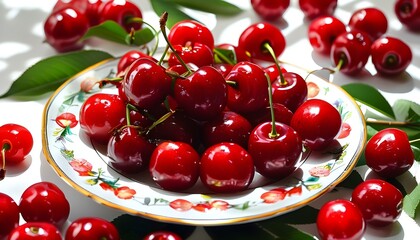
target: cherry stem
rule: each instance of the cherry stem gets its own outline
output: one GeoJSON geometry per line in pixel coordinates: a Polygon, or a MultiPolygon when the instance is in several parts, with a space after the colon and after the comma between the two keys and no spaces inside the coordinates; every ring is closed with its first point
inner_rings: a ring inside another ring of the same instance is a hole
{"type": "MultiPolygon", "coordinates": [[[[148,23],[146,22],[141,18],[136,17],[132,17],[127,19],[127,23],[142,23],[146,25],[153,31],[156,41],[154,47],[152,49],[151,53],[148,55],[152,56],[156,53],[159,43],[158,31],[156,31],[156,29],[148,23]]],[[[132,37],[132,34],[131,35],[132,37]]]]}
{"type": "Polygon", "coordinates": [[[366,122],[368,123],[384,125],[393,126],[420,126],[420,124],[418,123],[409,122],[397,121],[377,120],[379,119],[367,119],[366,122]]]}
{"type": "Polygon", "coordinates": [[[8,150],[10,147],[10,145],[6,143],[7,144],[4,144],[1,151],[2,157],[2,165],[0,169],[0,181],[4,179],[5,177],[6,169],[5,171],[6,163],[6,156],[5,158],[6,150],[8,150]]]}
{"type": "Polygon", "coordinates": [[[166,23],[168,19],[168,13],[165,11],[162,15],[159,22],[160,22],[160,28],[165,40],[166,41],[168,46],[172,51],[175,55],[178,60],[181,64],[181,65],[185,67],[189,75],[190,74],[192,73],[192,71],[179,55],[176,51],[173,46],[170,42],[167,36],[166,29],[166,23]]]}
{"type": "Polygon", "coordinates": [[[232,60],[227,57],[216,48],[213,51],[215,55],[221,59],[226,63],[232,65],[234,65],[236,61],[236,57],[235,56],[235,61],[230,61],[232,60]]]}
{"type": "Polygon", "coordinates": [[[416,139],[414,139],[409,141],[410,144],[415,143],[420,141],[420,138],[416,139]]]}
{"type": "Polygon", "coordinates": [[[272,129],[270,133],[269,134],[269,138],[277,138],[279,135],[276,130],[276,124],[274,111],[272,95],[272,89],[271,80],[268,74],[265,74],[268,84],[268,93],[270,110],[272,125],[272,129]]]}
{"type": "Polygon", "coordinates": [[[283,74],[281,70],[280,63],[274,51],[269,42],[265,42],[263,45],[264,49],[267,50],[273,59],[275,63],[275,65],[279,73],[280,80],[281,85],[286,85],[287,83],[287,82],[284,78],[283,74]]]}
{"type": "Polygon", "coordinates": [[[175,113],[175,111],[171,110],[170,111],[161,117],[157,120],[153,122],[153,123],[147,130],[145,134],[147,135],[150,131],[158,125],[165,121],[167,119],[175,113]]]}

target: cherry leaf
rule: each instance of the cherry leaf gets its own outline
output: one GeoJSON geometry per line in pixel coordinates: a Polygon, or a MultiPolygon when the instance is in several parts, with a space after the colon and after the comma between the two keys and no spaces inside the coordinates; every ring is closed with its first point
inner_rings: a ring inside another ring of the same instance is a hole
{"type": "Polygon", "coordinates": [[[416,212],[416,210],[420,203],[420,185],[417,185],[413,190],[413,191],[406,195],[403,200],[403,209],[411,218],[415,218],[416,212]]]}
{"type": "Polygon", "coordinates": [[[162,222],[158,222],[137,216],[127,214],[123,214],[111,221],[117,229],[120,235],[121,239],[145,239],[146,235],[152,232],[165,230],[173,232],[179,235],[184,239],[186,239],[192,234],[196,227],[194,226],[181,225],[169,223],[162,222]]]}
{"type": "Polygon", "coordinates": [[[92,37],[96,37],[117,43],[127,45],[131,45],[140,46],[148,43],[154,39],[155,37],[154,33],[151,29],[147,27],[143,27],[142,29],[135,31],[132,38],[121,25],[114,21],[108,20],[98,25],[91,27],[88,31],[83,37],[83,39],[91,38],[92,37]]]}
{"type": "Polygon", "coordinates": [[[176,23],[180,21],[190,19],[195,20],[195,19],[187,14],[180,10],[178,5],[174,4],[172,1],[158,0],[150,0],[150,2],[155,13],[159,16],[160,16],[165,12],[169,13],[168,14],[168,19],[166,23],[166,25],[169,29],[176,23]]]}
{"type": "Polygon", "coordinates": [[[395,119],[395,115],[393,110],[389,103],[381,93],[375,88],[367,84],[361,83],[352,83],[340,86],[347,92],[356,100],[365,105],[372,108],[377,111],[386,116],[390,118],[395,119]]]}
{"type": "Polygon", "coordinates": [[[184,7],[200,11],[211,13],[218,15],[223,15],[230,16],[238,14],[242,12],[243,10],[235,5],[232,4],[228,2],[221,0],[204,1],[200,0],[172,0],[171,2],[178,4],[184,7]]]}
{"type": "Polygon", "coordinates": [[[396,115],[396,120],[401,121],[416,122],[420,124],[420,105],[412,101],[407,100],[403,99],[399,99],[397,100],[396,100],[393,106],[393,109],[396,115]]]}
{"type": "Polygon", "coordinates": [[[213,50],[215,63],[227,63],[233,65],[237,63],[237,60],[235,52],[233,50],[218,48],[214,48],[213,50]]]}
{"type": "Polygon", "coordinates": [[[113,56],[106,52],[95,50],[85,50],[56,55],[43,59],[24,71],[21,76],[16,79],[12,84],[10,88],[7,92],[0,96],[2,98],[9,96],[32,96],[41,95],[50,91],[54,91],[64,82],[71,77],[85,69],[97,63],[107,59],[113,58],[113,56]]]}

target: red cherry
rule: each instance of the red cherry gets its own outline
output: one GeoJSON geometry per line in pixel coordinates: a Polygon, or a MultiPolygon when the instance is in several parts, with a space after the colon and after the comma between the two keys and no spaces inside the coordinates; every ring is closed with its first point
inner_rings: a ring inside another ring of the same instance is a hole
{"type": "Polygon", "coordinates": [[[251,5],[253,9],[259,16],[265,20],[269,21],[273,21],[278,19],[284,15],[282,14],[286,11],[290,4],[290,0],[273,1],[271,0],[251,0],[251,5]]]}
{"type": "MultiPolygon", "coordinates": [[[[255,112],[250,113],[245,115],[245,116],[249,121],[253,127],[261,123],[266,122],[271,120],[271,110],[269,106],[255,112]]],[[[274,115],[276,122],[279,122],[284,124],[289,125],[292,118],[293,114],[289,109],[282,104],[278,103],[273,103],[273,107],[274,115]]]]}
{"type": "Polygon", "coordinates": [[[79,117],[80,126],[82,131],[93,140],[101,144],[107,144],[113,133],[113,131],[126,122],[125,115],[126,109],[126,105],[119,95],[104,93],[97,93],[88,97],[81,107],[79,117]],[[101,115],[101,118],[96,117],[101,115]]]}
{"type": "Polygon", "coordinates": [[[214,47],[217,49],[221,49],[233,51],[235,54],[236,63],[244,61],[249,61],[250,59],[250,57],[245,50],[238,46],[231,44],[227,43],[218,44],[218,45],[214,47]]]}
{"type": "Polygon", "coordinates": [[[208,147],[215,144],[223,142],[232,142],[238,144],[244,148],[247,148],[248,138],[250,133],[252,129],[252,127],[248,120],[240,114],[230,111],[223,111],[220,116],[215,119],[206,122],[202,127],[202,136],[204,145],[208,147]]]}
{"type": "Polygon", "coordinates": [[[99,24],[99,10],[102,5],[102,2],[106,1],[104,0],[58,0],[55,4],[52,10],[52,12],[58,11],[64,8],[65,8],[69,7],[74,9],[85,15],[89,21],[90,26],[93,26],[99,24]]]}
{"type": "Polygon", "coordinates": [[[32,149],[33,145],[33,138],[31,132],[25,127],[21,125],[12,123],[8,123],[0,126],[0,142],[2,147],[2,151],[0,153],[0,157],[5,160],[6,163],[11,164],[16,164],[22,162],[32,149]]]}
{"type": "Polygon", "coordinates": [[[346,31],[346,27],[344,23],[336,17],[332,16],[323,16],[317,18],[310,22],[308,29],[308,38],[313,50],[319,53],[329,56],[332,44],[337,37],[338,36],[346,31]]]}
{"type": "Polygon", "coordinates": [[[304,102],[307,100],[308,90],[306,82],[299,74],[291,72],[286,72],[277,78],[272,84],[272,93],[273,103],[279,103],[285,106],[293,112],[304,102]]]}
{"type": "Polygon", "coordinates": [[[337,0],[321,0],[323,1],[317,0],[299,0],[299,7],[307,18],[312,20],[318,17],[324,16],[327,15],[329,16],[334,14],[335,10],[337,7],[337,0]]]}
{"type": "Polygon", "coordinates": [[[132,63],[130,67],[127,71],[122,82],[125,95],[130,103],[141,109],[150,109],[155,107],[162,102],[170,92],[171,84],[171,78],[166,74],[165,69],[153,60],[149,58],[140,58],[132,63]]]}
{"type": "Polygon", "coordinates": [[[272,64],[264,68],[265,73],[267,73],[272,83],[277,80],[280,76],[279,69],[278,71],[279,67],[282,74],[287,72],[287,70],[281,66],[277,66],[276,64],[272,64]]]}
{"type": "Polygon", "coordinates": [[[263,45],[268,44],[273,50],[275,56],[279,57],[284,50],[286,46],[286,41],[284,36],[279,28],[269,23],[262,22],[260,23],[256,23],[251,25],[244,30],[239,37],[238,46],[246,51],[250,54],[251,58],[261,60],[269,61],[273,61],[273,56],[269,52],[263,45]]]}
{"type": "Polygon", "coordinates": [[[152,153],[149,170],[154,181],[164,189],[172,191],[179,191],[187,189],[193,186],[197,181],[199,177],[199,155],[191,145],[181,142],[161,142],[152,153]]]}
{"type": "MultiPolygon", "coordinates": [[[[213,54],[212,50],[206,45],[199,43],[193,43],[195,44],[190,46],[188,45],[184,46],[180,45],[175,45],[174,48],[178,56],[186,63],[193,64],[197,67],[207,66],[213,64],[213,54]]],[[[168,66],[171,67],[177,65],[181,65],[176,55],[172,52],[171,52],[168,59],[168,66]]]]}
{"type": "Polygon", "coordinates": [[[169,231],[156,231],[151,233],[150,233],[145,236],[143,240],[182,240],[182,238],[177,234],[173,232],[169,231]]]}
{"type": "Polygon", "coordinates": [[[123,75],[123,74],[127,69],[127,68],[131,66],[132,63],[136,60],[140,58],[152,58],[152,57],[141,51],[136,49],[132,50],[131,50],[123,54],[119,60],[117,66],[117,75],[123,75]]]}
{"type": "Polygon", "coordinates": [[[63,239],[58,228],[52,224],[45,222],[27,222],[15,228],[10,234],[6,240],[61,240],[63,239]]]}
{"type": "Polygon", "coordinates": [[[414,154],[411,148],[407,134],[403,131],[395,128],[387,128],[376,133],[367,143],[365,149],[365,154],[366,164],[375,172],[380,176],[387,178],[392,178],[400,175],[408,171],[414,163],[414,154]]]}
{"type": "Polygon", "coordinates": [[[390,75],[395,75],[400,74],[405,71],[411,62],[413,58],[411,48],[403,41],[397,38],[387,36],[380,38],[373,42],[371,48],[371,52],[372,62],[374,66],[378,73],[385,76],[390,75]]]}
{"type": "Polygon", "coordinates": [[[264,70],[259,65],[249,62],[240,62],[233,67],[230,73],[226,76],[226,80],[230,82],[228,89],[228,100],[227,105],[230,110],[240,113],[240,114],[253,112],[261,109],[267,106],[268,96],[267,91],[268,85],[264,70]]]}
{"type": "Polygon", "coordinates": [[[420,0],[396,0],[395,3],[394,7],[394,11],[399,21],[405,26],[409,29],[413,31],[419,31],[420,29],[420,0]]]}
{"type": "Polygon", "coordinates": [[[383,180],[377,179],[369,179],[361,183],[353,190],[352,194],[351,201],[358,206],[361,211],[366,222],[367,223],[373,226],[383,227],[397,221],[402,212],[403,200],[403,195],[395,186],[383,180]]]}
{"type": "Polygon", "coordinates": [[[0,239],[4,239],[11,231],[19,225],[19,221],[20,215],[19,208],[15,201],[9,195],[0,192],[0,239]]]}
{"type": "Polygon", "coordinates": [[[192,20],[182,20],[173,25],[168,35],[169,42],[173,45],[179,45],[184,46],[188,45],[192,46],[196,43],[200,43],[206,45],[211,49],[215,48],[214,47],[214,39],[213,35],[209,29],[204,25],[196,21],[192,20]]]}
{"type": "Polygon", "coordinates": [[[80,49],[84,47],[84,43],[80,40],[85,34],[89,28],[89,24],[88,20],[85,15],[76,10],[72,8],[64,8],[50,14],[47,18],[44,24],[44,31],[46,39],[46,42],[50,44],[53,48],[59,52],[66,52],[80,49]]]}
{"type": "Polygon", "coordinates": [[[316,223],[319,235],[322,240],[331,239],[342,239],[351,240],[362,239],[363,235],[365,231],[366,227],[362,214],[360,210],[355,204],[348,200],[342,199],[338,199],[329,201],[322,206],[319,210],[316,223]]]}
{"type": "Polygon", "coordinates": [[[252,158],[245,149],[238,145],[239,144],[225,142],[214,145],[206,149],[201,158],[200,169],[200,178],[204,185],[214,192],[238,192],[247,189],[254,177],[254,164],[252,158]]]}
{"type": "Polygon", "coordinates": [[[250,134],[248,145],[248,153],[252,156],[257,172],[266,177],[272,179],[281,179],[290,175],[296,168],[302,152],[302,142],[300,136],[290,127],[277,121],[275,124],[276,135],[272,135],[273,125],[272,127],[272,122],[265,122],[255,127],[250,134]]]}
{"type": "Polygon", "coordinates": [[[114,134],[110,139],[108,143],[107,150],[107,155],[109,156],[111,165],[116,168],[116,169],[126,173],[137,173],[144,169],[148,166],[150,158],[155,146],[142,136],[139,132],[138,127],[132,126],[126,126],[118,130],[114,134]]]}
{"type": "Polygon", "coordinates": [[[387,18],[383,12],[377,8],[371,7],[359,9],[352,14],[348,23],[348,27],[352,30],[362,31],[367,33],[371,37],[372,41],[376,40],[386,33],[388,28],[388,22],[387,18]]]}
{"type": "Polygon", "coordinates": [[[353,75],[359,73],[365,66],[370,56],[372,42],[370,38],[366,33],[354,30],[352,31],[343,33],[338,36],[333,43],[331,47],[331,60],[334,66],[339,66],[339,71],[346,74],[353,75]]]}
{"type": "Polygon", "coordinates": [[[81,217],[71,222],[67,229],[65,233],[65,240],[91,239],[94,240],[94,239],[119,240],[120,238],[119,234],[115,226],[110,222],[104,219],[96,217],[81,217]]]}
{"type": "Polygon", "coordinates": [[[218,70],[211,66],[203,66],[186,78],[179,78],[175,80],[173,91],[174,97],[180,108],[184,110],[187,115],[197,120],[209,120],[219,115],[224,109],[227,103],[228,89],[225,79],[218,70]]]}
{"type": "Polygon", "coordinates": [[[103,22],[109,20],[115,21],[123,27],[124,27],[127,32],[130,32],[132,29],[137,30],[141,29],[142,23],[138,21],[131,21],[135,18],[142,19],[142,13],[140,9],[137,5],[130,1],[126,0],[112,0],[110,1],[105,1],[101,7],[100,14],[100,22],[103,22]]]}
{"type": "Polygon", "coordinates": [[[295,112],[291,120],[291,127],[298,132],[306,146],[313,150],[320,150],[324,149],[333,141],[340,131],[342,122],[340,113],[338,111],[335,107],[326,101],[321,99],[309,99],[300,106],[295,112]]]}
{"type": "Polygon", "coordinates": [[[19,209],[21,214],[23,218],[26,222],[46,222],[51,223],[58,227],[62,226],[68,218],[70,211],[70,206],[68,201],[66,197],[59,187],[53,183],[44,181],[35,183],[25,189],[21,196],[19,204],[19,209]]]}

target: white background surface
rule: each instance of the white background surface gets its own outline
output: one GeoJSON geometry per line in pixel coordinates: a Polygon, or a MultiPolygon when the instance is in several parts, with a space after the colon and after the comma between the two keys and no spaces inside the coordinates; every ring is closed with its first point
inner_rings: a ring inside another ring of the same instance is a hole
{"type": "MultiPolygon", "coordinates": [[[[0,100],[0,125],[8,123],[16,123],[27,127],[34,136],[34,146],[29,156],[21,165],[8,168],[6,179],[0,182],[0,191],[8,194],[18,202],[21,194],[29,185],[39,181],[50,181],[56,183],[65,193],[71,204],[70,221],[82,216],[99,216],[109,219],[119,216],[123,212],[98,204],[70,187],[58,176],[47,162],[42,152],[41,131],[43,109],[50,93],[36,98],[24,99],[5,98],[0,100]]],[[[0,0],[0,94],[5,93],[14,80],[26,69],[34,63],[43,58],[56,54],[52,48],[43,42],[43,23],[55,2],[51,0],[38,0],[34,1],[20,0],[0,0]]],[[[393,11],[393,0],[382,1],[340,0],[335,15],[340,18],[343,22],[347,22],[352,12],[362,7],[375,6],[384,11],[389,21],[388,35],[400,37],[411,46],[414,56],[412,63],[407,70],[408,75],[400,79],[382,79],[376,75],[373,66],[369,63],[364,74],[356,77],[348,77],[339,73],[335,74],[334,81],[337,85],[352,82],[361,82],[371,84],[380,90],[391,102],[399,98],[409,99],[420,103],[420,33],[413,33],[408,31],[398,22],[393,11]]],[[[281,29],[286,38],[287,44],[286,50],[279,59],[284,61],[298,64],[308,69],[315,69],[332,66],[329,59],[313,53],[306,37],[306,30],[308,25],[297,5],[297,0],[292,0],[291,5],[285,13],[283,21],[275,22],[281,29]]],[[[236,45],[240,32],[251,23],[261,21],[251,9],[248,0],[231,1],[247,10],[243,13],[234,17],[216,19],[213,15],[199,13],[198,18],[206,23],[212,30],[215,36],[216,43],[232,43],[236,45]]],[[[417,215],[415,221],[403,213],[398,222],[386,228],[376,229],[369,227],[365,235],[365,239],[418,239],[420,217],[417,215]]],[[[88,47],[107,51],[116,56],[122,55],[128,48],[100,40],[94,40],[88,47]]],[[[154,25],[158,24],[158,16],[151,11],[149,1],[141,0],[134,0],[142,10],[146,21],[154,25]]],[[[318,207],[330,199],[343,197],[348,199],[348,193],[340,191],[338,193],[328,194],[314,202],[313,206],[318,207]]],[[[401,177],[409,186],[417,183],[413,176],[419,177],[418,164],[415,164],[409,173],[401,177]]],[[[198,228],[190,239],[209,239],[205,235],[202,228],[198,228]]],[[[316,229],[314,225],[298,227],[316,236],[316,229]]],[[[364,175],[365,169],[360,169],[364,175]]]]}

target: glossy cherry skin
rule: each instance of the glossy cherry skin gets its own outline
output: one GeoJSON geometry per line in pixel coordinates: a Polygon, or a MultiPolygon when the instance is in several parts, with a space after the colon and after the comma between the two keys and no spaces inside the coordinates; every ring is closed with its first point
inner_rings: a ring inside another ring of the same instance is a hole
{"type": "Polygon", "coordinates": [[[248,52],[252,59],[262,60],[274,62],[273,58],[268,51],[264,48],[264,44],[269,44],[273,50],[275,56],[278,57],[282,54],[286,46],[286,40],[283,34],[279,28],[269,23],[266,22],[256,23],[249,26],[241,33],[239,37],[238,46],[248,52]]]}
{"type": "Polygon", "coordinates": [[[173,45],[179,45],[184,46],[189,45],[193,45],[196,43],[200,43],[206,45],[211,49],[215,48],[214,47],[214,38],[212,33],[209,28],[204,25],[203,24],[193,20],[182,20],[172,26],[168,35],[169,42],[173,45]]]}
{"type": "Polygon", "coordinates": [[[110,222],[104,219],[96,217],[82,217],[73,221],[67,228],[65,235],[65,240],[91,239],[94,240],[119,240],[120,238],[119,234],[116,227],[110,222]]]}
{"type": "Polygon", "coordinates": [[[152,58],[152,57],[142,51],[135,49],[128,51],[122,55],[118,62],[117,67],[117,75],[123,75],[123,73],[128,69],[126,68],[130,67],[133,62],[140,58],[152,58]]]}
{"type": "Polygon", "coordinates": [[[8,237],[7,240],[63,240],[60,232],[58,228],[52,224],[45,222],[26,222],[13,230],[8,237]]]}
{"type": "Polygon", "coordinates": [[[61,227],[69,217],[70,209],[70,205],[65,195],[58,186],[50,182],[43,181],[41,182],[37,182],[25,189],[21,196],[19,204],[19,208],[21,215],[26,222],[47,222],[53,224],[58,227],[61,227]]]}
{"type": "Polygon", "coordinates": [[[125,75],[122,83],[126,97],[130,103],[141,109],[150,109],[163,102],[166,96],[170,94],[171,82],[171,78],[166,74],[165,69],[152,59],[148,58],[140,58],[132,63],[125,75]]]}
{"type": "Polygon", "coordinates": [[[260,124],[253,129],[250,135],[248,145],[248,153],[252,156],[257,172],[266,177],[272,179],[281,179],[290,175],[296,168],[301,156],[303,143],[297,132],[289,126],[276,121],[275,128],[278,136],[270,136],[272,129],[272,122],[266,122],[260,124]]]}
{"type": "MultiPolygon", "coordinates": [[[[244,115],[248,120],[251,124],[254,127],[260,124],[261,123],[271,121],[271,112],[270,105],[266,107],[257,111],[244,115]]],[[[293,114],[289,109],[282,104],[278,103],[273,103],[274,119],[275,117],[276,122],[285,123],[283,124],[289,125],[292,118],[293,114]]]]}
{"type": "MultiPolygon", "coordinates": [[[[12,123],[8,123],[0,126],[0,139],[1,147],[4,151],[6,164],[16,164],[22,162],[28,154],[29,154],[33,147],[33,138],[31,132],[25,127],[21,125],[12,123]]],[[[3,154],[4,153],[0,152],[0,159],[3,158],[3,154]]]]}
{"type": "Polygon", "coordinates": [[[279,103],[285,106],[293,112],[304,102],[307,100],[308,90],[306,82],[299,74],[291,72],[287,72],[282,74],[284,79],[284,83],[279,76],[272,84],[272,98],[274,103],[279,103]]]}
{"type": "Polygon", "coordinates": [[[114,134],[110,139],[108,143],[107,150],[107,154],[110,159],[110,164],[118,170],[127,173],[137,173],[144,169],[148,166],[150,158],[155,146],[139,133],[139,129],[134,126],[126,126],[114,133],[114,134]]]}
{"type": "Polygon", "coordinates": [[[360,72],[365,66],[370,56],[372,42],[370,38],[366,33],[354,30],[352,31],[343,33],[338,36],[333,43],[331,49],[331,53],[330,58],[334,66],[338,66],[340,61],[344,61],[339,69],[340,72],[350,75],[354,75],[360,72]]]}
{"type": "Polygon", "coordinates": [[[309,99],[301,105],[294,113],[293,117],[292,117],[290,126],[295,130],[296,130],[302,139],[303,143],[312,150],[323,150],[334,140],[340,131],[342,122],[341,115],[335,107],[326,101],[321,99],[309,99]]]}
{"type": "Polygon", "coordinates": [[[0,239],[4,239],[11,231],[19,225],[20,214],[18,205],[17,204],[13,199],[13,198],[6,194],[0,192],[0,239]]]}
{"type": "Polygon", "coordinates": [[[180,108],[184,110],[187,115],[197,120],[209,120],[219,115],[224,109],[227,103],[228,95],[228,88],[225,79],[218,70],[211,66],[203,66],[186,78],[177,78],[174,84],[173,95],[180,108]]]}
{"type": "Polygon", "coordinates": [[[106,145],[111,137],[114,130],[123,125],[126,121],[125,115],[126,109],[126,104],[117,94],[97,93],[89,97],[82,105],[80,109],[79,120],[80,126],[82,131],[95,142],[106,145]],[[97,117],[101,115],[101,119],[97,117]]]}
{"type": "Polygon", "coordinates": [[[338,36],[346,31],[346,27],[344,23],[339,19],[333,16],[323,16],[315,19],[311,21],[308,27],[308,39],[314,51],[319,53],[325,55],[329,56],[331,49],[332,44],[337,37],[338,36]]]}
{"type": "Polygon", "coordinates": [[[82,49],[84,47],[84,43],[81,39],[88,30],[89,26],[89,22],[85,15],[76,10],[72,8],[64,8],[50,14],[45,21],[44,26],[44,30],[46,41],[49,44],[58,52],[65,52],[82,49]]]}
{"type": "Polygon", "coordinates": [[[155,231],[157,232],[153,232],[145,236],[143,240],[182,240],[182,238],[177,234],[173,232],[167,231],[155,231]]]}
{"type": "Polygon", "coordinates": [[[102,2],[106,1],[104,0],[58,0],[55,4],[52,10],[52,12],[58,11],[64,8],[70,7],[77,10],[78,11],[86,16],[89,22],[90,26],[93,26],[99,24],[99,10],[102,5],[102,2]]]}
{"type": "Polygon", "coordinates": [[[230,73],[226,76],[226,80],[235,84],[229,84],[228,98],[227,107],[231,110],[241,114],[253,112],[261,109],[267,106],[268,100],[268,85],[264,70],[259,65],[249,62],[240,62],[233,67],[230,73]]]}
{"type": "Polygon", "coordinates": [[[251,0],[251,5],[254,11],[263,19],[269,21],[273,21],[278,19],[282,17],[285,11],[286,11],[290,4],[290,0],[273,1],[271,0],[251,0]]]}
{"type": "Polygon", "coordinates": [[[412,60],[413,56],[411,48],[402,40],[398,38],[388,36],[384,36],[374,41],[371,47],[371,56],[372,62],[375,68],[379,74],[386,76],[399,74],[403,73],[410,64],[412,60]]]}
{"type": "Polygon", "coordinates": [[[115,21],[123,27],[124,27],[127,32],[130,32],[132,29],[137,30],[141,29],[142,23],[140,22],[129,22],[129,20],[133,18],[137,18],[142,19],[142,13],[140,9],[137,5],[130,1],[126,0],[109,0],[111,1],[104,2],[100,10],[100,22],[103,22],[109,20],[115,21]]]}
{"type": "Polygon", "coordinates": [[[387,31],[388,27],[388,22],[387,18],[383,12],[377,8],[373,7],[365,8],[356,10],[352,15],[347,25],[352,30],[356,30],[366,32],[370,36],[373,41],[384,35],[387,31]]]}
{"type": "Polygon", "coordinates": [[[221,115],[214,119],[203,124],[202,129],[202,136],[204,145],[208,147],[215,144],[223,142],[232,142],[238,144],[244,148],[247,148],[248,138],[250,133],[252,129],[252,125],[250,123],[246,118],[239,114],[232,111],[223,111],[221,115]]]}
{"type": "MultiPolygon", "coordinates": [[[[264,66],[264,70],[270,79],[271,83],[272,83],[277,80],[280,76],[280,74],[276,65],[277,64],[272,64],[265,67],[264,66]]],[[[287,70],[281,66],[280,65],[280,70],[282,74],[287,72],[287,70]]]]}
{"type": "Polygon", "coordinates": [[[408,171],[414,163],[414,154],[411,148],[407,134],[403,131],[396,128],[387,128],[376,133],[367,143],[365,149],[365,154],[366,164],[376,173],[380,176],[386,178],[392,178],[400,175],[408,171]]]}
{"type": "Polygon", "coordinates": [[[337,7],[337,0],[321,0],[323,1],[317,0],[299,0],[299,7],[302,11],[304,13],[305,17],[311,20],[321,16],[326,16],[324,15],[330,16],[334,14],[335,10],[337,7]]]}
{"type": "Polygon", "coordinates": [[[318,213],[316,224],[319,235],[322,240],[332,239],[353,240],[362,239],[364,233],[366,229],[366,225],[362,215],[361,211],[355,204],[348,200],[344,199],[338,199],[329,201],[323,205],[320,209],[318,213]]]}
{"type": "Polygon", "coordinates": [[[198,125],[196,121],[187,116],[182,111],[177,111],[162,122],[154,127],[148,132],[147,137],[153,141],[162,141],[166,140],[179,142],[184,142],[196,147],[200,144],[199,133],[198,125]]]}
{"type": "Polygon", "coordinates": [[[200,157],[196,150],[189,144],[182,142],[176,142],[166,141],[159,144],[154,151],[152,155],[149,167],[149,171],[154,181],[161,187],[166,190],[173,191],[181,191],[192,187],[197,181],[199,177],[199,167],[200,157]]]}
{"type": "Polygon", "coordinates": [[[419,31],[420,29],[420,0],[396,0],[395,3],[394,7],[394,11],[399,21],[405,26],[409,29],[413,31],[419,31]]]}
{"type": "Polygon", "coordinates": [[[211,49],[206,45],[199,43],[194,43],[194,45],[189,46],[175,45],[174,48],[176,53],[172,52],[169,54],[168,63],[169,67],[181,64],[175,54],[177,54],[186,63],[194,64],[197,67],[207,66],[213,64],[213,53],[211,49]]]}
{"type": "Polygon", "coordinates": [[[236,61],[234,64],[244,61],[249,61],[252,59],[248,55],[246,51],[240,47],[233,44],[227,43],[223,43],[215,46],[216,49],[221,49],[233,51],[235,53],[235,57],[236,61]]]}
{"type": "Polygon", "coordinates": [[[381,179],[368,179],[361,183],[353,190],[352,194],[351,201],[358,206],[361,211],[366,222],[367,223],[373,226],[381,227],[389,225],[397,221],[402,212],[403,200],[403,195],[395,186],[381,179]]]}
{"type": "Polygon", "coordinates": [[[201,158],[200,162],[200,178],[203,184],[211,190],[220,193],[228,193],[241,191],[247,189],[254,177],[254,164],[251,155],[243,148],[237,144],[225,142],[214,145],[206,149],[201,158]]]}

